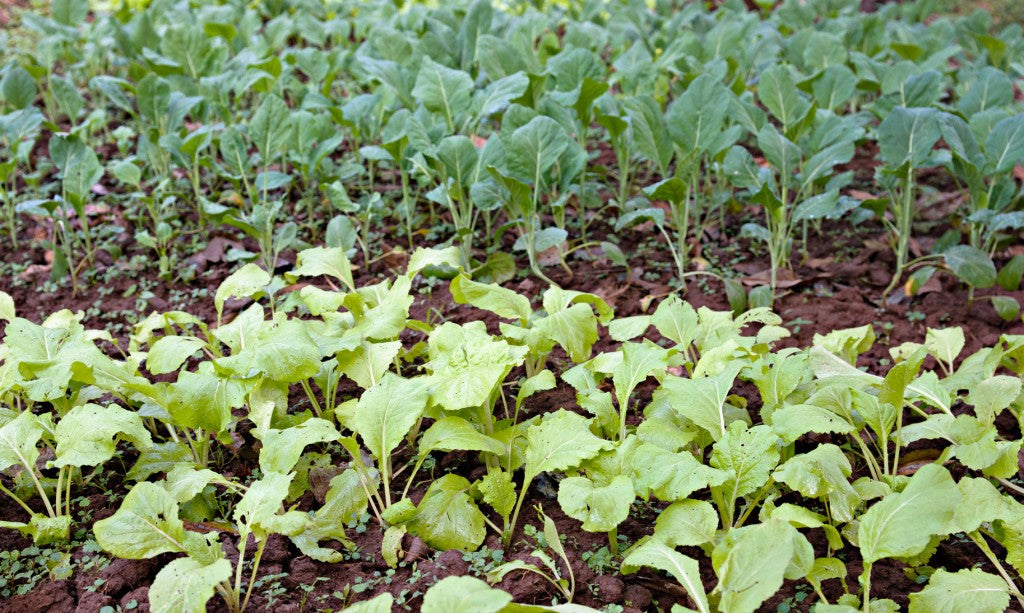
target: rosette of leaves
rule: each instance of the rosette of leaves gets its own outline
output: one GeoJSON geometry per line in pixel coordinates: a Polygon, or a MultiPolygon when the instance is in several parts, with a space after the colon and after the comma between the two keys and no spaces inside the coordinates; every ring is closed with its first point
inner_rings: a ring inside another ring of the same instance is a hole
{"type": "Polygon", "coordinates": [[[119,439],[129,442],[141,451],[151,446],[153,440],[138,414],[115,405],[102,406],[90,403],[73,407],[54,424],[54,413],[36,415],[26,410],[12,418],[8,417],[0,430],[0,471],[13,477],[18,491],[25,490],[21,495],[0,485],[0,491],[31,515],[27,522],[8,521],[0,522],[0,527],[14,529],[32,537],[36,544],[57,543],[67,541],[72,520],[71,497],[73,481],[81,480],[83,470],[89,466],[96,469],[115,455],[119,439]],[[41,444],[54,448],[54,459],[46,462],[46,468],[58,470],[56,479],[46,477],[40,468],[41,444]],[[33,511],[25,502],[25,496],[38,494],[46,514],[33,511]]]}
{"type": "Polygon", "coordinates": [[[543,311],[534,312],[527,298],[496,284],[476,282],[464,275],[460,275],[451,282],[452,297],[458,303],[469,304],[489,311],[504,319],[512,320],[516,323],[500,323],[500,330],[505,339],[528,350],[524,357],[527,376],[532,377],[544,369],[547,358],[556,345],[562,347],[573,362],[580,363],[590,358],[592,347],[598,337],[598,324],[606,325],[612,320],[613,310],[604,300],[593,294],[563,289],[553,286],[544,291],[542,302],[543,311]]]}

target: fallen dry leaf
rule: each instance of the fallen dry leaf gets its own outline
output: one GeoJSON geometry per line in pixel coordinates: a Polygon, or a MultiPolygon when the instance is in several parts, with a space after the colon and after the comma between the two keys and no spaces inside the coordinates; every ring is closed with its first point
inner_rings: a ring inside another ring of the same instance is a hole
{"type": "MultiPolygon", "coordinates": [[[[802,283],[806,280],[796,276],[792,271],[782,269],[777,272],[776,287],[782,289],[793,287],[802,283]]],[[[756,287],[770,284],[771,278],[771,271],[766,269],[740,279],[743,284],[749,287],[756,287]]]]}

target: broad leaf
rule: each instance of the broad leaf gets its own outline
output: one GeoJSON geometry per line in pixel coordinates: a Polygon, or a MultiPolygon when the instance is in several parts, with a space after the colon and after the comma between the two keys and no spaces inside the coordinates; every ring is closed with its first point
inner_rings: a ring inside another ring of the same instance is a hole
{"type": "Polygon", "coordinates": [[[528,298],[518,293],[495,284],[474,282],[469,277],[460,274],[450,283],[450,290],[454,301],[459,304],[470,304],[475,307],[488,310],[503,318],[524,321],[528,321],[532,313],[532,309],[528,298]]]}
{"type": "Polygon", "coordinates": [[[727,431],[730,421],[725,409],[726,400],[732,388],[736,376],[742,368],[742,363],[733,363],[717,375],[695,379],[670,376],[663,381],[662,388],[665,392],[664,396],[675,411],[709,432],[715,440],[720,439],[727,431]]]}
{"type": "Polygon", "coordinates": [[[428,341],[429,359],[425,366],[430,373],[432,399],[447,410],[452,411],[481,405],[488,401],[494,389],[503,381],[512,368],[520,364],[528,348],[509,345],[505,340],[496,340],[488,334],[483,321],[475,321],[461,326],[447,321],[430,333],[428,341]]]}
{"type": "Polygon", "coordinates": [[[207,566],[194,559],[187,557],[171,561],[160,570],[149,589],[149,599],[151,611],[155,613],[201,613],[207,610],[206,604],[213,595],[218,584],[228,581],[233,573],[231,563],[225,559],[220,559],[207,566]]]}
{"type": "Polygon", "coordinates": [[[419,443],[419,453],[421,457],[435,450],[446,451],[462,450],[487,452],[498,455],[507,452],[505,445],[474,428],[470,422],[462,418],[451,416],[437,420],[421,435],[419,443]]]}
{"type": "Polygon", "coordinates": [[[186,531],[182,522],[178,517],[178,505],[170,493],[156,483],[142,482],[135,485],[127,495],[114,515],[94,523],[93,529],[97,542],[103,549],[121,558],[134,559],[151,558],[165,552],[181,552],[185,550],[186,531]]]}
{"type": "Polygon", "coordinates": [[[684,500],[674,503],[667,507],[657,518],[654,535],[658,539],[673,547],[682,546],[699,546],[714,542],[719,523],[718,514],[710,503],[700,500],[684,500]]]}
{"type": "Polygon", "coordinates": [[[411,94],[429,110],[443,115],[452,127],[456,116],[464,113],[469,109],[474,88],[472,79],[468,73],[441,65],[428,58],[423,59],[411,94]]]}
{"type": "Polygon", "coordinates": [[[601,451],[611,448],[611,444],[591,433],[589,429],[589,420],[576,414],[561,409],[546,416],[540,424],[531,426],[527,431],[527,445],[525,457],[525,481],[528,482],[542,472],[551,471],[563,471],[597,455],[601,451]]]}
{"type": "Polygon", "coordinates": [[[0,430],[0,472],[12,466],[20,466],[29,470],[34,470],[39,456],[39,451],[36,446],[44,431],[38,417],[28,410],[22,412],[14,419],[6,423],[0,430]]]}
{"type": "Polygon", "coordinates": [[[569,477],[562,480],[559,486],[558,501],[562,509],[567,515],[583,522],[583,530],[595,532],[607,532],[615,528],[627,518],[634,498],[633,482],[628,476],[620,475],[607,484],[599,485],[585,477],[569,477]]]}
{"type": "Polygon", "coordinates": [[[141,449],[151,445],[152,439],[141,418],[138,414],[115,405],[104,407],[94,404],[88,404],[73,408],[58,423],[55,430],[55,439],[57,443],[56,459],[52,464],[59,468],[66,466],[96,466],[112,458],[116,450],[114,438],[120,435],[141,449]]]}
{"type": "Polygon", "coordinates": [[[420,537],[429,545],[439,550],[453,549],[474,550],[482,543],[486,533],[484,516],[469,495],[471,484],[463,477],[448,473],[432,483],[416,509],[415,516],[407,524],[408,529],[420,537]]]}
{"type": "Polygon", "coordinates": [[[348,291],[355,291],[356,287],[353,279],[351,265],[342,248],[316,247],[304,250],[298,254],[295,269],[288,274],[293,277],[326,275],[340,281],[348,291]]]}
{"type": "Polygon", "coordinates": [[[907,163],[916,166],[923,162],[941,135],[937,112],[931,108],[911,108],[897,107],[888,114],[878,127],[878,141],[881,159],[892,168],[898,168],[907,163]]]}
{"type": "Polygon", "coordinates": [[[496,613],[504,609],[512,600],[512,596],[502,590],[488,586],[484,581],[470,576],[450,576],[444,578],[429,589],[423,599],[421,613],[450,613],[458,611],[471,611],[481,613],[496,613]]]}
{"type": "Polygon", "coordinates": [[[1010,601],[1009,589],[1005,581],[1000,577],[975,568],[961,570],[954,573],[941,569],[936,570],[924,590],[910,595],[909,613],[957,613],[963,611],[970,611],[978,613],[999,613],[1006,610],[1010,601]]]}
{"type": "Polygon", "coordinates": [[[956,245],[943,252],[944,260],[954,274],[964,282],[978,289],[985,289],[993,286],[996,281],[997,271],[990,257],[984,251],[969,245],[956,245]]]}
{"type": "Polygon", "coordinates": [[[902,492],[890,494],[874,505],[861,517],[858,530],[858,542],[864,560],[869,563],[888,557],[903,557],[915,555],[925,549],[933,536],[945,534],[960,500],[960,491],[945,468],[929,463],[917,471],[902,492]]]}
{"type": "Polygon", "coordinates": [[[260,451],[259,460],[260,468],[265,474],[270,472],[289,473],[295,467],[306,446],[317,443],[324,443],[337,441],[339,436],[338,432],[330,422],[319,418],[311,418],[297,425],[283,430],[269,429],[262,436],[263,445],[260,451]]]}
{"type": "Polygon", "coordinates": [[[712,562],[719,579],[719,586],[715,589],[721,592],[721,609],[732,612],[748,613],[754,611],[769,597],[781,588],[787,567],[794,555],[794,539],[795,529],[780,520],[770,520],[765,523],[730,530],[723,541],[716,546],[712,556],[712,562]]]}
{"type": "Polygon", "coordinates": [[[533,185],[535,190],[543,189],[543,176],[555,163],[568,145],[568,139],[564,129],[555,121],[549,117],[539,115],[515,130],[509,137],[506,150],[508,168],[514,176],[533,185]]]}

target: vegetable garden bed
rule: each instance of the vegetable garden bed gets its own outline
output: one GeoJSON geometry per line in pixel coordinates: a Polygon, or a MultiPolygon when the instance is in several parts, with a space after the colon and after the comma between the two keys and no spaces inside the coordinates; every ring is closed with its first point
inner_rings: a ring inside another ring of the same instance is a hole
{"type": "Polygon", "coordinates": [[[748,10],[744,3],[547,3],[497,8],[484,0],[452,8],[373,2],[176,3],[160,1],[105,8],[71,0],[4,12],[0,74],[0,192],[6,233],[0,253],[0,610],[553,611],[1024,611],[1024,470],[1020,466],[1024,323],[1020,317],[1024,214],[1024,36],[1019,26],[993,27],[985,13],[945,18],[926,0],[860,13],[858,1],[816,0],[748,10]]]}

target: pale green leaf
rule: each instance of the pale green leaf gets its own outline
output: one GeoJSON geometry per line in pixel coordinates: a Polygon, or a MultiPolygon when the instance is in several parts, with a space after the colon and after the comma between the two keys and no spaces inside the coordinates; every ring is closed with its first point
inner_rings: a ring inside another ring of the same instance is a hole
{"type": "Polygon", "coordinates": [[[427,404],[428,392],[421,379],[406,379],[389,372],[384,377],[380,383],[366,391],[359,399],[349,425],[360,436],[364,445],[376,459],[382,460],[390,455],[420,417],[427,404]]]}
{"type": "Polygon", "coordinates": [[[415,516],[406,524],[410,531],[420,537],[429,545],[440,550],[453,549],[474,550],[482,543],[486,533],[484,516],[469,495],[471,484],[463,477],[452,474],[447,474],[433,481],[417,507],[415,516]]]}
{"type": "Polygon", "coordinates": [[[339,351],[336,356],[338,363],[337,370],[352,379],[356,384],[365,389],[369,389],[378,382],[393,363],[402,347],[401,341],[391,341],[389,342],[362,342],[356,349],[339,351]]]}
{"type": "Polygon", "coordinates": [[[434,450],[447,451],[462,450],[487,452],[498,455],[504,454],[507,450],[504,444],[478,430],[468,421],[459,417],[452,416],[436,420],[422,435],[419,442],[419,456],[424,456],[434,450]]]}
{"type": "Polygon", "coordinates": [[[852,466],[840,448],[831,444],[818,446],[806,453],[795,455],[778,467],[773,474],[773,478],[808,498],[827,498],[833,517],[842,522],[847,522],[853,519],[854,512],[860,501],[860,496],[850,483],[849,478],[852,472],[852,466]]]}
{"type": "Polygon", "coordinates": [[[627,518],[635,495],[632,481],[628,476],[620,475],[607,484],[600,485],[585,477],[568,477],[559,482],[558,501],[562,509],[567,515],[583,522],[583,529],[592,532],[607,532],[615,528],[627,518]]]}
{"type": "Polygon", "coordinates": [[[176,466],[168,472],[162,485],[178,504],[182,504],[191,500],[212,483],[227,484],[226,479],[219,474],[209,469],[197,469],[185,462],[176,466]]]}
{"type": "Polygon", "coordinates": [[[490,587],[482,580],[468,576],[449,576],[434,584],[424,596],[421,609],[421,613],[452,613],[464,611],[478,613],[496,613],[512,602],[512,596],[499,589],[490,587]]]}
{"type": "Polygon", "coordinates": [[[230,579],[232,574],[231,563],[225,559],[218,560],[209,565],[205,565],[194,559],[187,557],[171,561],[160,570],[149,589],[148,595],[151,611],[155,613],[204,613],[207,609],[206,604],[214,594],[217,585],[230,579]]]}
{"type": "Polygon", "coordinates": [[[527,431],[527,445],[525,457],[525,481],[528,482],[542,472],[551,471],[563,471],[597,455],[602,450],[611,449],[611,444],[607,441],[599,438],[589,431],[589,420],[576,414],[562,409],[547,415],[540,424],[531,426],[527,431]]]}
{"type": "Polygon", "coordinates": [[[0,291],[0,321],[10,321],[14,319],[16,315],[14,302],[11,296],[5,292],[0,291]]]}
{"type": "Polygon", "coordinates": [[[355,291],[356,287],[352,274],[352,268],[344,250],[339,247],[315,247],[298,252],[295,269],[288,274],[293,277],[326,275],[341,282],[348,291],[355,291]]]}
{"type": "Polygon", "coordinates": [[[700,500],[681,500],[670,505],[658,516],[655,527],[654,536],[658,539],[673,547],[682,546],[699,546],[714,542],[719,523],[718,514],[710,503],[700,500]]]}
{"type": "Polygon", "coordinates": [[[142,482],[135,485],[127,495],[114,515],[96,522],[92,527],[97,543],[105,550],[121,558],[134,559],[151,558],[164,552],[181,552],[185,550],[186,531],[178,515],[178,505],[170,493],[158,484],[147,482],[142,482]]]}
{"type": "Polygon", "coordinates": [[[186,337],[174,335],[162,337],[152,344],[146,356],[146,367],[149,372],[155,375],[164,374],[175,371],[187,360],[207,344],[201,340],[193,337],[186,337]]]}
{"type": "Polygon", "coordinates": [[[644,443],[637,447],[633,462],[633,476],[637,491],[646,498],[652,492],[660,500],[673,501],[685,499],[692,493],[710,485],[715,486],[720,485],[730,477],[728,472],[716,470],[702,464],[688,451],[673,452],[651,444],[644,443]]]}
{"type": "Polygon", "coordinates": [[[259,460],[260,469],[265,473],[287,473],[291,471],[302,454],[306,446],[317,443],[325,443],[339,440],[339,433],[330,422],[319,418],[311,418],[298,425],[281,430],[275,429],[269,429],[263,434],[262,441],[263,445],[260,451],[259,460]]]}
{"type": "Polygon", "coordinates": [[[244,266],[226,278],[218,287],[213,300],[219,317],[225,302],[230,298],[246,298],[251,297],[262,291],[271,281],[271,276],[265,271],[256,265],[251,263],[244,266]]]}
{"type": "Polygon", "coordinates": [[[721,609],[732,612],[745,613],[753,612],[769,597],[781,588],[787,567],[794,554],[793,528],[781,520],[771,520],[765,523],[730,530],[723,541],[716,546],[712,556],[713,565],[720,581],[716,590],[721,592],[721,609]]]}
{"type": "Polygon", "coordinates": [[[449,411],[479,406],[488,401],[494,389],[503,381],[513,367],[521,363],[527,351],[525,347],[513,346],[502,340],[496,340],[488,334],[483,321],[475,321],[461,326],[447,321],[433,331],[428,338],[428,360],[425,366],[431,374],[431,395],[433,400],[449,411]]]}
{"type": "Polygon", "coordinates": [[[232,516],[239,529],[240,535],[254,532],[259,536],[269,528],[288,494],[288,488],[295,474],[265,473],[259,480],[251,483],[245,493],[235,506],[232,516]]]}
{"type": "Polygon", "coordinates": [[[695,379],[670,376],[663,381],[662,386],[670,406],[677,412],[710,433],[713,439],[718,440],[726,433],[729,423],[725,409],[726,400],[732,388],[736,376],[742,368],[741,362],[728,365],[720,374],[695,379]]]}
{"type": "Polygon", "coordinates": [[[12,466],[20,466],[29,470],[35,470],[37,460],[39,456],[39,451],[36,446],[44,431],[38,417],[28,410],[22,412],[14,419],[6,423],[0,430],[0,470],[4,470],[12,466]]]}
{"type": "Polygon", "coordinates": [[[748,429],[743,422],[734,422],[728,429],[725,435],[714,445],[709,464],[713,467],[728,473],[727,479],[717,488],[725,494],[727,500],[734,500],[752,493],[765,484],[779,460],[778,438],[766,425],[759,425],[748,429]]]}
{"type": "Polygon", "coordinates": [[[508,518],[512,511],[516,502],[516,489],[510,473],[500,470],[491,470],[475,484],[482,496],[485,503],[489,505],[500,515],[504,518],[508,518]]]}
{"type": "Polygon", "coordinates": [[[890,494],[874,505],[861,517],[858,530],[858,542],[864,560],[870,563],[882,558],[912,556],[924,550],[933,536],[946,534],[956,508],[960,501],[960,491],[945,468],[929,463],[916,472],[902,492],[890,494]]]}
{"type": "Polygon", "coordinates": [[[958,613],[968,611],[975,613],[1000,613],[1006,610],[1010,601],[1009,587],[1002,578],[977,568],[960,570],[954,573],[941,569],[936,570],[925,589],[919,592],[910,594],[909,613],[958,613]]]}
{"type": "Polygon", "coordinates": [[[450,290],[454,301],[459,304],[470,304],[478,308],[485,309],[494,313],[503,318],[524,321],[528,321],[532,313],[529,299],[524,296],[496,284],[475,282],[465,275],[460,274],[450,283],[450,290]]]}
{"type": "Polygon", "coordinates": [[[104,407],[92,403],[73,408],[58,423],[55,430],[55,439],[57,443],[56,459],[52,464],[59,468],[66,466],[95,466],[107,461],[114,455],[116,448],[114,438],[119,435],[141,449],[149,446],[152,442],[151,436],[138,414],[115,405],[104,407]]]}

